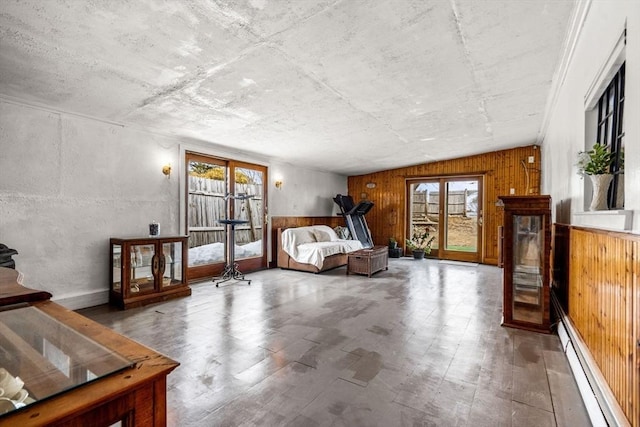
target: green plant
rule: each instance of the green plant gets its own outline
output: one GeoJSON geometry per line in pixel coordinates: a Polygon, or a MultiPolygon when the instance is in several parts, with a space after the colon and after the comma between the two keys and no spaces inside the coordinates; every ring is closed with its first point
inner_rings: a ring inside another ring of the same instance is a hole
{"type": "Polygon", "coordinates": [[[431,247],[436,236],[430,236],[429,229],[426,229],[421,233],[415,230],[411,239],[406,239],[406,245],[412,252],[421,250],[428,254],[431,252],[431,247]]]}
{"type": "Polygon", "coordinates": [[[389,248],[393,248],[392,249],[397,247],[397,241],[394,237],[390,237],[389,240],[389,245],[388,243],[389,248]]]}
{"type": "Polygon", "coordinates": [[[610,167],[614,158],[613,152],[612,154],[605,145],[596,143],[591,150],[584,152],[579,152],[577,165],[578,167],[578,173],[581,175],[601,175],[610,173],[610,167]]]}

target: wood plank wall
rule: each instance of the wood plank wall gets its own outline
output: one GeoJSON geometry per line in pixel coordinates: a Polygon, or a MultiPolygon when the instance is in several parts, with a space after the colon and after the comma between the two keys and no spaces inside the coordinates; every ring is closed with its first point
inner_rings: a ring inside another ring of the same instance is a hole
{"type": "Polygon", "coordinates": [[[569,234],[568,314],[572,322],[584,341],[623,411],[633,426],[640,426],[640,314],[640,235],[636,235],[575,227],[571,227],[569,234]]]}
{"type": "Polygon", "coordinates": [[[288,216],[275,216],[271,218],[271,255],[272,261],[269,267],[273,268],[276,266],[277,254],[277,232],[278,228],[286,228],[316,225],[327,225],[332,228],[339,226],[346,226],[344,218],[339,216],[324,216],[318,217],[302,216],[298,217],[288,216]]]}
{"type": "Polygon", "coordinates": [[[533,145],[456,159],[422,164],[363,175],[348,177],[348,194],[357,202],[364,198],[374,202],[374,208],[367,214],[366,219],[375,244],[387,245],[389,237],[394,237],[400,242],[404,242],[406,233],[406,218],[407,206],[405,181],[410,178],[435,177],[459,175],[484,175],[484,228],[482,254],[481,258],[484,263],[498,265],[498,226],[502,225],[502,210],[496,208],[495,203],[500,195],[508,195],[511,188],[515,188],[515,195],[540,194],[540,177],[541,153],[537,146],[533,145]],[[369,182],[376,183],[375,188],[366,188],[369,182]],[[534,157],[534,163],[527,163],[530,156],[534,157]]]}

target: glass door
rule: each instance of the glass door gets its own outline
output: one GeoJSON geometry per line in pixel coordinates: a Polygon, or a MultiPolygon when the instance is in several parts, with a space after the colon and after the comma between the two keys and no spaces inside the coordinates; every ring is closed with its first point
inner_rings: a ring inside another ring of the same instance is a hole
{"type": "Polygon", "coordinates": [[[415,234],[421,235],[424,231],[428,231],[435,238],[432,244],[432,248],[431,253],[427,256],[438,257],[440,237],[440,225],[441,221],[440,216],[440,180],[426,180],[424,181],[417,181],[409,183],[409,188],[410,210],[408,223],[409,227],[407,235],[409,239],[415,234]]]}
{"type": "Polygon", "coordinates": [[[266,216],[266,188],[267,168],[263,166],[212,157],[200,154],[187,152],[186,157],[187,185],[187,202],[186,206],[188,242],[188,279],[194,279],[212,277],[220,275],[230,258],[229,250],[233,250],[234,261],[243,273],[267,267],[265,214],[266,216]],[[230,231],[225,224],[219,222],[225,219],[243,220],[247,222],[235,226],[234,242],[231,246],[230,231]]]}
{"type": "Polygon", "coordinates": [[[266,229],[265,225],[266,211],[265,201],[266,197],[266,189],[265,185],[267,169],[262,166],[237,162],[230,162],[229,166],[230,170],[231,186],[234,198],[229,199],[230,203],[229,207],[230,213],[229,218],[246,221],[246,223],[235,226],[234,247],[234,259],[240,271],[245,272],[267,267],[266,244],[266,229]]]}
{"type": "Polygon", "coordinates": [[[443,259],[478,262],[481,258],[482,214],[482,207],[481,176],[473,177],[451,177],[418,179],[407,181],[407,187],[409,204],[407,237],[428,230],[435,238],[430,256],[443,259]]]}
{"type": "Polygon", "coordinates": [[[542,325],[545,311],[543,293],[544,242],[544,226],[543,215],[513,215],[513,238],[512,309],[512,320],[542,325]]]}
{"type": "Polygon", "coordinates": [[[155,291],[155,273],[153,261],[155,254],[155,244],[146,244],[142,245],[130,245],[130,275],[129,282],[130,284],[129,295],[150,293],[155,291]]]}
{"type": "Polygon", "coordinates": [[[482,212],[480,200],[480,179],[476,177],[470,178],[449,178],[444,180],[444,184],[446,196],[446,203],[443,203],[443,212],[442,219],[444,224],[443,231],[443,239],[444,243],[441,258],[465,261],[480,261],[479,244],[482,219],[482,212]]]}
{"type": "Polygon", "coordinates": [[[187,185],[187,201],[186,205],[188,242],[188,279],[194,279],[214,276],[223,270],[226,259],[226,237],[225,226],[218,221],[227,218],[227,202],[225,198],[227,192],[227,166],[225,161],[207,156],[191,153],[187,153],[186,157],[187,185]]]}
{"type": "Polygon", "coordinates": [[[184,283],[184,279],[182,276],[182,242],[169,242],[161,244],[162,251],[160,260],[160,266],[159,270],[162,274],[160,286],[163,289],[182,285],[184,283]]]}

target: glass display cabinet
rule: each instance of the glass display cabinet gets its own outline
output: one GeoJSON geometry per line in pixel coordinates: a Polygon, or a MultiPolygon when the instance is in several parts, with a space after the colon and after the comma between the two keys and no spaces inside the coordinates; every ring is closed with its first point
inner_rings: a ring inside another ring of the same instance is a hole
{"type": "Polygon", "coordinates": [[[124,309],[176,297],[191,295],[191,290],[188,286],[186,278],[187,256],[187,236],[181,236],[177,237],[119,238],[110,238],[110,256],[111,262],[110,285],[110,302],[124,309]]]}
{"type": "Polygon", "coordinates": [[[504,217],[501,247],[501,262],[503,266],[503,321],[501,325],[546,333],[551,333],[550,308],[550,277],[551,201],[550,196],[534,195],[536,196],[501,196],[499,204],[504,207],[504,217]]]}

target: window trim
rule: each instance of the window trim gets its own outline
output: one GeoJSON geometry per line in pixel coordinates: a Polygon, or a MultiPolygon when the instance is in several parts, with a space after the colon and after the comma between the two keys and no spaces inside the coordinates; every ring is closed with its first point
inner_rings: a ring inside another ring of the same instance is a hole
{"type": "MultiPolygon", "coordinates": [[[[597,133],[596,142],[607,147],[610,152],[614,153],[614,158],[609,172],[613,174],[613,180],[610,186],[607,199],[609,208],[623,208],[623,206],[618,206],[618,195],[621,166],[621,153],[624,148],[624,139],[625,135],[624,124],[625,80],[625,62],[617,70],[597,102],[597,133]]],[[[622,198],[620,201],[623,204],[622,198]]]]}

